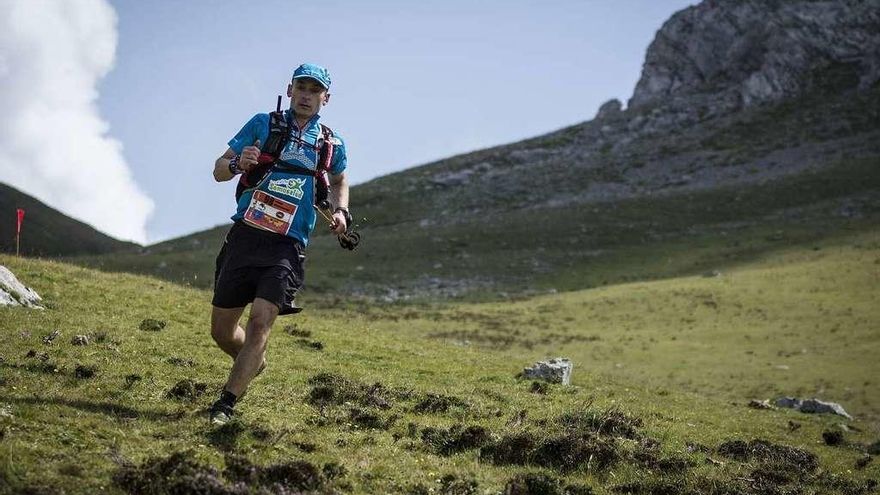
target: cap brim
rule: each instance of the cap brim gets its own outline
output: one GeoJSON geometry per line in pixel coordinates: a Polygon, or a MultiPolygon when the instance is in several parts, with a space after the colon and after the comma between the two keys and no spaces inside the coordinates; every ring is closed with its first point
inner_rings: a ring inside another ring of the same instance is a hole
{"type": "Polygon", "coordinates": [[[326,89],[329,89],[329,86],[319,79],[313,76],[304,74],[302,75],[295,76],[294,75],[293,80],[306,78],[314,80],[326,89]]]}

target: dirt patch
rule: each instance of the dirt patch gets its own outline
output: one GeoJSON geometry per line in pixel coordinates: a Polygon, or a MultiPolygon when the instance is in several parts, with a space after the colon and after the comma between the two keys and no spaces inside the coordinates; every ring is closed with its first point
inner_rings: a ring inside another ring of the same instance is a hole
{"type": "Polygon", "coordinates": [[[534,451],[532,463],[559,471],[566,472],[572,471],[584,465],[591,469],[603,470],[622,458],[615,440],[596,436],[591,434],[568,434],[563,436],[553,437],[546,440],[534,451]]]}
{"type": "Polygon", "coordinates": [[[322,473],[327,480],[333,480],[342,478],[347,475],[347,469],[343,465],[336,462],[329,462],[324,465],[322,469],[322,473]]]}
{"type": "Polygon", "coordinates": [[[74,377],[78,379],[89,379],[94,377],[97,373],[98,367],[94,365],[84,365],[78,364],[75,368],[74,373],[74,377]]]}
{"type": "Polygon", "coordinates": [[[236,492],[226,485],[217,469],[210,466],[203,465],[194,460],[194,454],[190,452],[176,452],[165,458],[151,458],[139,466],[124,465],[113,475],[113,481],[116,485],[130,493],[134,493],[146,495],[161,495],[173,493],[195,493],[226,494],[245,493],[242,491],[236,492]]]}
{"type": "Polygon", "coordinates": [[[258,466],[243,457],[230,455],[225,458],[226,467],[222,473],[214,467],[196,462],[193,452],[177,452],[165,458],[152,458],[140,465],[123,464],[113,477],[114,483],[128,492],[147,495],[195,493],[217,495],[236,495],[274,493],[299,493],[303,491],[316,491],[325,487],[328,481],[345,477],[345,468],[336,463],[328,463],[320,470],[308,461],[297,460],[266,466],[258,466]]]}
{"type": "Polygon", "coordinates": [[[170,357],[165,361],[169,364],[180,367],[196,367],[195,363],[192,359],[188,359],[177,357],[170,357]]]}
{"type": "MultiPolygon", "coordinates": [[[[638,495],[706,495],[710,494],[717,495],[717,491],[696,492],[686,487],[684,481],[680,480],[652,479],[648,479],[623,484],[612,487],[611,492],[616,493],[638,495]]],[[[723,493],[732,495],[738,492],[723,492],[723,493]]]]}
{"type": "Polygon", "coordinates": [[[429,393],[413,407],[415,413],[445,413],[451,408],[455,407],[465,409],[470,407],[469,403],[458,397],[429,393]]]}
{"type": "Polygon", "coordinates": [[[531,433],[525,432],[502,437],[499,441],[490,444],[482,448],[480,454],[481,458],[499,465],[537,465],[565,473],[575,470],[583,465],[592,469],[604,469],[612,465],[623,457],[614,439],[603,437],[590,433],[576,433],[572,432],[541,438],[531,433]]]}
{"type": "Polygon", "coordinates": [[[591,486],[577,483],[567,484],[563,490],[563,495],[594,495],[594,492],[591,486]]]}
{"type": "Polygon", "coordinates": [[[38,352],[32,349],[25,354],[25,359],[40,361],[37,363],[29,363],[23,366],[25,370],[32,372],[50,374],[61,373],[61,367],[49,359],[51,357],[45,352],[38,352]]]}
{"type": "Polygon", "coordinates": [[[292,460],[287,462],[265,466],[259,466],[240,456],[228,455],[225,460],[227,468],[222,472],[228,480],[234,483],[233,487],[239,487],[247,493],[255,493],[255,487],[265,488],[269,490],[256,491],[256,493],[290,493],[313,492],[322,493],[329,481],[343,478],[346,474],[345,468],[340,464],[333,462],[327,463],[320,470],[316,465],[304,460],[292,460]]]}
{"type": "Polygon", "coordinates": [[[312,336],[312,332],[311,331],[299,328],[299,326],[295,324],[291,325],[288,325],[284,327],[283,331],[291,336],[298,337],[306,339],[312,336]]]}
{"type": "Polygon", "coordinates": [[[822,488],[829,490],[834,490],[844,495],[863,495],[875,493],[880,484],[877,480],[871,479],[857,481],[849,479],[839,475],[825,473],[820,476],[817,484],[822,488]]]}
{"type": "Polygon", "coordinates": [[[196,400],[204,394],[207,390],[208,385],[204,383],[194,381],[190,379],[183,379],[176,383],[166,394],[167,397],[176,400],[184,400],[192,402],[196,400]]]}
{"type": "Polygon", "coordinates": [[[448,495],[474,495],[478,493],[478,482],[473,479],[462,479],[452,474],[446,474],[440,480],[439,494],[448,495]]]}
{"type": "Polygon", "coordinates": [[[124,377],[125,382],[124,387],[125,389],[129,389],[133,387],[137,383],[143,380],[142,376],[138,374],[129,374],[124,377]]]}
{"type": "Polygon", "coordinates": [[[227,466],[224,473],[229,480],[249,486],[262,486],[276,488],[291,489],[307,491],[319,489],[324,483],[323,473],[316,466],[306,460],[295,460],[284,463],[262,467],[252,464],[244,457],[230,456],[226,461],[227,466]]]}
{"type": "Polygon", "coordinates": [[[609,409],[604,411],[585,410],[567,413],[559,417],[557,421],[563,428],[569,431],[584,433],[595,433],[601,435],[633,439],[640,438],[639,430],[643,424],[640,418],[630,416],[616,409],[609,409]]]}
{"type": "Polygon", "coordinates": [[[561,481],[551,476],[539,473],[526,473],[515,475],[506,482],[503,493],[506,495],[592,495],[593,491],[589,486],[577,484],[563,486],[561,481]]]}
{"type": "Polygon", "coordinates": [[[720,455],[743,462],[753,463],[753,469],[748,477],[739,478],[738,482],[746,493],[767,494],[797,493],[788,489],[801,486],[818,470],[818,459],[815,454],[798,448],[774,444],[765,440],[757,439],[750,442],[734,440],[723,443],[716,449],[720,455]]]}
{"type": "Polygon", "coordinates": [[[697,452],[707,454],[711,453],[714,451],[711,447],[695,442],[686,442],[686,451],[692,453],[697,452]]]}
{"type": "Polygon", "coordinates": [[[838,475],[823,473],[812,475],[803,480],[797,480],[785,474],[760,468],[746,474],[727,479],[712,478],[700,476],[683,478],[649,479],[613,488],[612,491],[619,493],[644,494],[653,494],[657,493],[683,495],[795,495],[818,494],[866,495],[874,492],[877,487],[876,481],[871,480],[857,481],[851,480],[838,475]]]}
{"type": "Polygon", "coordinates": [[[437,485],[429,487],[422,483],[418,483],[410,486],[402,492],[411,495],[431,495],[435,494],[446,495],[474,495],[479,493],[479,486],[476,480],[472,479],[461,479],[453,474],[448,474],[436,480],[437,485]]]}
{"type": "Polygon", "coordinates": [[[854,465],[855,469],[861,470],[868,466],[872,461],[873,457],[867,454],[857,460],[854,465]]]}
{"type": "Polygon", "coordinates": [[[550,391],[550,387],[548,383],[536,381],[532,381],[529,391],[536,394],[545,395],[550,391]]]}
{"type": "Polygon", "coordinates": [[[30,349],[26,354],[24,358],[29,359],[35,358],[41,361],[45,361],[49,360],[49,355],[45,352],[38,352],[34,349],[30,349]]]}
{"type": "MultiPolygon", "coordinates": [[[[18,488],[18,493],[30,495],[65,495],[66,492],[63,489],[40,485],[35,484],[18,488]]],[[[0,478],[0,481],[3,481],[3,478],[0,478]]]]}
{"type": "Polygon", "coordinates": [[[231,452],[235,450],[240,437],[246,430],[245,426],[240,421],[234,420],[209,431],[206,436],[209,444],[224,452],[231,452]]]}
{"type": "Polygon", "coordinates": [[[311,405],[322,408],[328,405],[340,405],[346,402],[352,402],[367,407],[376,407],[382,409],[389,409],[392,405],[392,397],[393,393],[378,382],[372,385],[366,385],[332,373],[321,373],[310,378],[308,383],[313,387],[308,396],[307,401],[311,405]]]}
{"type": "Polygon", "coordinates": [[[826,430],[822,432],[822,437],[825,444],[831,446],[839,446],[845,444],[845,439],[842,431],[838,430],[826,430]]]}
{"type": "Polygon", "coordinates": [[[259,441],[265,442],[269,441],[274,438],[280,438],[288,433],[286,431],[276,434],[271,430],[262,426],[256,425],[252,425],[250,428],[250,436],[259,441]]]}
{"type": "Polygon", "coordinates": [[[644,468],[666,474],[682,474],[694,465],[690,460],[684,458],[672,456],[673,457],[661,457],[658,452],[651,450],[642,450],[633,454],[633,460],[640,466],[644,468]]]}
{"type": "Polygon", "coordinates": [[[349,422],[362,428],[375,429],[386,429],[389,427],[383,419],[381,415],[364,409],[356,408],[351,408],[349,412],[349,422]]]}
{"type": "Polygon", "coordinates": [[[460,425],[455,425],[448,429],[429,427],[423,429],[421,433],[422,442],[431,450],[440,455],[446,456],[465,451],[479,448],[490,442],[490,431],[481,426],[473,426],[463,427],[460,425]]]}
{"type": "Polygon", "coordinates": [[[723,443],[718,447],[717,452],[723,456],[740,461],[755,461],[774,465],[779,468],[800,474],[806,474],[814,472],[818,467],[818,459],[815,454],[798,448],[774,444],[765,440],[755,439],[748,443],[741,440],[735,440],[723,443]]]}
{"type": "Polygon", "coordinates": [[[161,320],[150,318],[146,318],[140,323],[139,328],[141,331],[145,331],[156,332],[160,331],[166,327],[166,322],[161,320]]]}
{"type": "Polygon", "coordinates": [[[295,344],[302,348],[311,350],[315,350],[320,351],[324,349],[324,344],[319,341],[314,341],[303,338],[295,339],[295,344]]]}
{"type": "Polygon", "coordinates": [[[503,465],[525,465],[529,463],[531,452],[536,448],[538,441],[534,435],[528,432],[518,433],[504,436],[498,441],[481,448],[480,455],[481,459],[488,460],[496,464],[503,465]]]}
{"type": "Polygon", "coordinates": [[[407,495],[431,495],[435,492],[433,489],[428,487],[423,483],[417,483],[404,488],[403,492],[407,495]]]}

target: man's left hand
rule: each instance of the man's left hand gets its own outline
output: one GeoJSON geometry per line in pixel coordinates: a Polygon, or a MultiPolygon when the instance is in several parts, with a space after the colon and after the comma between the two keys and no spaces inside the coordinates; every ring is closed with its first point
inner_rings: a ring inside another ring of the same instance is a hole
{"type": "Polygon", "coordinates": [[[332,217],[332,222],[330,225],[330,229],[335,235],[340,235],[346,232],[347,228],[346,218],[344,214],[340,211],[336,211],[332,217]]]}

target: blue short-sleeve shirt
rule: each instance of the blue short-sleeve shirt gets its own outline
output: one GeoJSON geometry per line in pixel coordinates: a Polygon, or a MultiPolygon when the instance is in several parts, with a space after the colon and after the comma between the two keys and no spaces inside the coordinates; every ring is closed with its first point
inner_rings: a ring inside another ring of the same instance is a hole
{"type": "MultiPolygon", "coordinates": [[[[308,244],[309,235],[316,223],[316,214],[313,207],[314,201],[314,176],[300,175],[295,178],[282,176],[272,172],[262,183],[260,188],[246,190],[239,199],[236,212],[231,218],[237,222],[244,218],[252,201],[256,189],[272,186],[287,193],[283,198],[293,204],[294,213],[289,228],[285,235],[300,240],[304,245],[308,244]]],[[[291,138],[279,157],[281,161],[299,167],[315,171],[318,160],[318,143],[322,135],[319,115],[315,115],[303,128],[299,129],[294,119],[290,119],[289,110],[285,110],[285,116],[291,125],[291,138]]],[[[235,153],[240,154],[246,146],[254,145],[258,140],[261,145],[266,143],[269,135],[270,114],[260,113],[251,118],[233,138],[229,140],[228,145],[235,153]]],[[[346,146],[342,138],[334,130],[333,134],[334,144],[330,173],[337,176],[347,168],[346,146]]]]}

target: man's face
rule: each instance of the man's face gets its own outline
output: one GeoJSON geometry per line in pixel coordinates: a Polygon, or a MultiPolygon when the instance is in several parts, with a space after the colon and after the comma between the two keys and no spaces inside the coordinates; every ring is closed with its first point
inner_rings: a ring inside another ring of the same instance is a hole
{"type": "Polygon", "coordinates": [[[297,116],[305,117],[309,117],[313,116],[320,111],[321,107],[329,101],[329,94],[327,89],[314,79],[310,78],[297,78],[288,87],[288,95],[291,99],[291,108],[297,116]]]}

